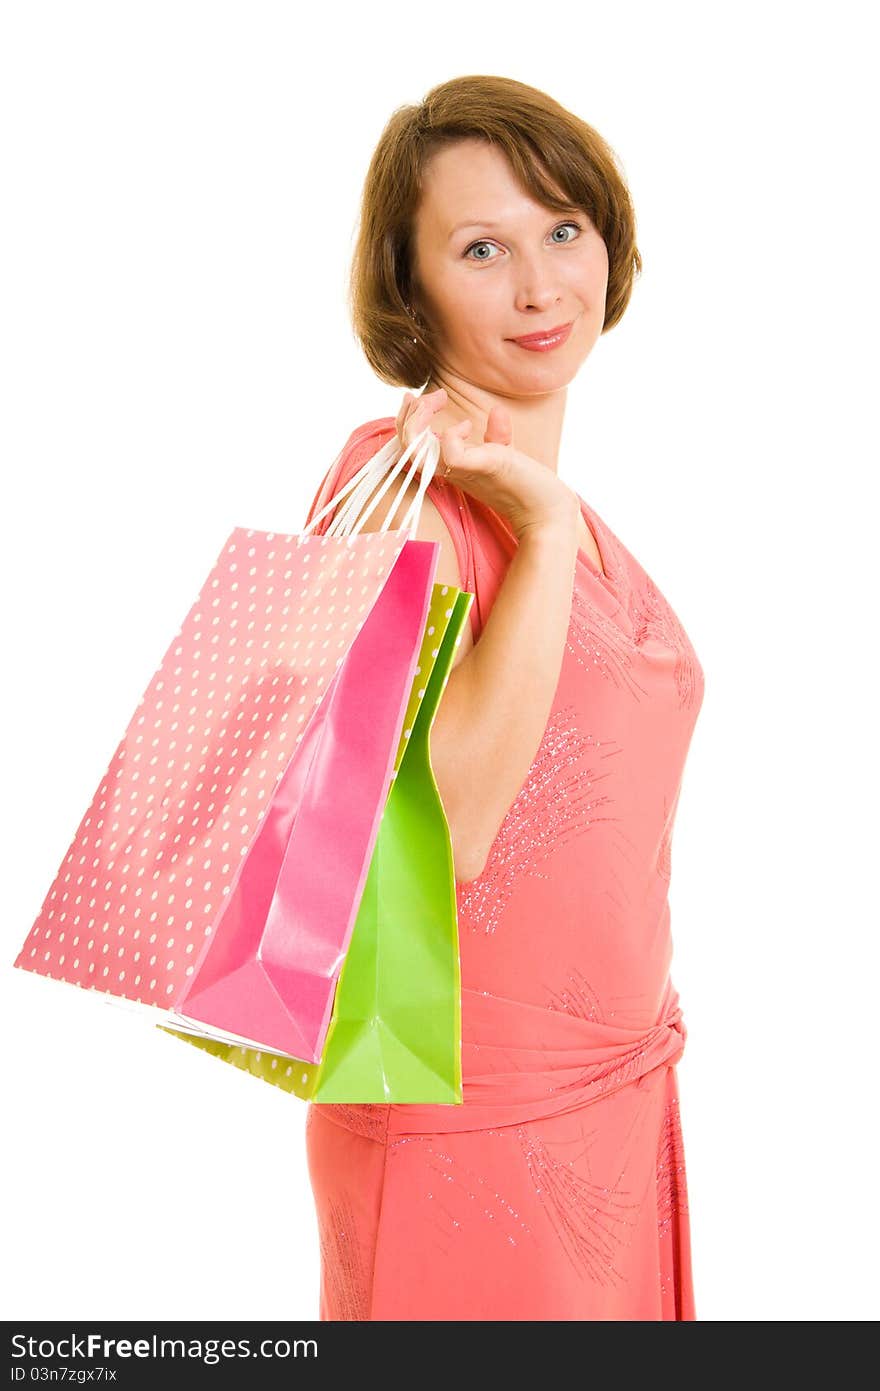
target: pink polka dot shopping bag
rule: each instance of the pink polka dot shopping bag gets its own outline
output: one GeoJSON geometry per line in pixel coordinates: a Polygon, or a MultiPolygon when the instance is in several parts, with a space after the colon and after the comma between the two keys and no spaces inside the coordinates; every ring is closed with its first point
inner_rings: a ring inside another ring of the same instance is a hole
{"type": "Polygon", "coordinates": [[[439,453],[437,439],[427,430],[404,451],[394,436],[297,535],[234,528],[140,701],[96,790],[13,965],[127,1002],[169,1033],[305,1098],[340,1101],[460,1101],[460,989],[455,889],[448,828],[430,766],[429,732],[473,596],[434,582],[440,544],[412,539],[439,453]],[[421,467],[418,494],[399,526],[366,533],[362,523],[409,460],[398,498],[421,467]],[[323,535],[310,533],[331,510],[336,514],[323,535]]]}

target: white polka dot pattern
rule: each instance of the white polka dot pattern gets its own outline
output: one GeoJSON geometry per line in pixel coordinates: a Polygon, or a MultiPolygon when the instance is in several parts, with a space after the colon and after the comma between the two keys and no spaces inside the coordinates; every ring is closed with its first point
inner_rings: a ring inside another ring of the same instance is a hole
{"type": "Polygon", "coordinates": [[[349,538],[287,535],[235,528],[139,704],[89,806],[14,965],[33,972],[149,1006],[171,1009],[188,981],[290,758],[408,539],[406,532],[361,533],[349,538]]]}

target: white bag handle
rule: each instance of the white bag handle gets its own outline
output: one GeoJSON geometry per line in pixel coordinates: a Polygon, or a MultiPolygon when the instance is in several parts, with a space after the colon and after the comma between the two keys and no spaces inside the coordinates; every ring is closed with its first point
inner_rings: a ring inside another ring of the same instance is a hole
{"type": "Polygon", "coordinates": [[[397,494],[394,504],[383,521],[379,531],[385,533],[416,470],[422,468],[418,491],[398,529],[417,531],[423,498],[436,471],[440,455],[440,441],[429,426],[396,458],[401,442],[396,434],[375,455],[370,458],[312,519],[299,534],[304,537],[349,494],[348,499],[324,534],[352,539],[360,531],[364,523],[396,477],[409,456],[413,455],[409,470],[397,494]],[[373,490],[384,478],[384,485],[361,516],[361,508],[373,490]]]}

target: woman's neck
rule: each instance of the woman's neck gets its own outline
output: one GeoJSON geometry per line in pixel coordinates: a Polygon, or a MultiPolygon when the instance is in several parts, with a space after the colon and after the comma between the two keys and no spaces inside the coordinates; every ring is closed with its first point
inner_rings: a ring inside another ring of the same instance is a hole
{"type": "Polygon", "coordinates": [[[466,418],[472,420],[473,428],[465,443],[469,445],[482,443],[491,408],[495,405],[503,406],[510,415],[512,430],[512,443],[516,449],[557,472],[567,388],[543,395],[529,398],[507,396],[482,389],[462,379],[441,371],[434,371],[420,394],[424,395],[441,387],[447,392],[447,403],[432,417],[431,427],[438,435],[446,428],[466,418]]]}

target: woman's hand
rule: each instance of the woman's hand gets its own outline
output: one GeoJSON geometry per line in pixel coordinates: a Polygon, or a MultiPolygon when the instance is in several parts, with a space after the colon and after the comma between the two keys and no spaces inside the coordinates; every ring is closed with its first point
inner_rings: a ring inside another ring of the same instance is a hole
{"type": "MultiPolygon", "coordinates": [[[[507,520],[518,540],[530,529],[565,524],[575,527],[580,516],[580,507],[576,494],[560,480],[555,471],[513,447],[510,415],[505,407],[496,404],[489,412],[483,444],[467,445],[466,438],[473,425],[467,418],[439,432],[441,451],[436,474],[472,495],[507,520]]],[[[428,426],[435,413],[447,404],[447,392],[440,388],[419,397],[406,393],[396,420],[397,435],[406,448],[428,426]]]]}

